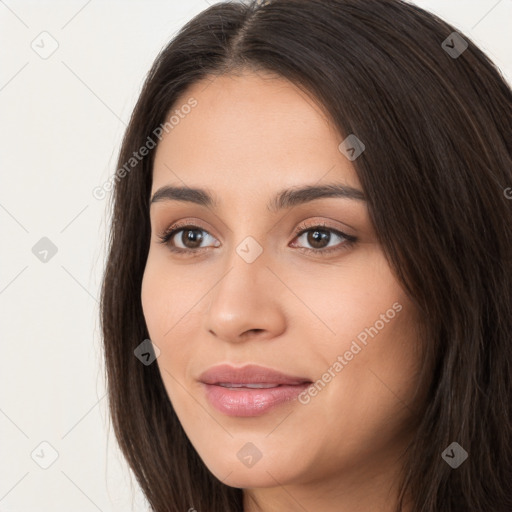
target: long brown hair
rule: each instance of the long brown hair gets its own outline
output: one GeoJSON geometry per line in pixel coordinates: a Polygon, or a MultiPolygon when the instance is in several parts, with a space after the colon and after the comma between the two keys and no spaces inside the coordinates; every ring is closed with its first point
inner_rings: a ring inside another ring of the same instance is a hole
{"type": "MultiPolygon", "coordinates": [[[[215,3],[186,24],[157,58],[148,75],[125,134],[118,162],[121,169],[164,121],[180,94],[200,79],[244,69],[271,71],[295,83],[318,101],[344,137],[354,133],[365,145],[365,151],[353,163],[367,199],[371,218],[391,267],[418,309],[423,332],[425,367],[419,382],[428,389],[428,398],[404,462],[401,497],[410,492],[416,512],[512,512],[512,254],[512,90],[494,64],[465,34],[453,35],[454,27],[422,9],[399,0],[276,0],[265,3],[215,3]],[[468,460],[453,470],[440,455],[454,440],[468,452],[468,460]]],[[[239,512],[243,510],[243,490],[224,485],[210,473],[184,433],[164,388],[157,364],[143,366],[134,355],[134,349],[149,336],[141,307],[141,284],[150,242],[149,199],[154,151],[150,152],[115,181],[110,244],[101,297],[101,313],[110,409],[117,440],[145,495],[156,512],[180,511],[239,512]]]]}

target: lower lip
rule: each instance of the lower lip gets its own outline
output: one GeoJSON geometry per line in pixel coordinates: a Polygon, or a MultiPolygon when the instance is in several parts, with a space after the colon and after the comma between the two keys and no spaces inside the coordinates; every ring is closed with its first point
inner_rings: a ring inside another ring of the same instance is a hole
{"type": "Polygon", "coordinates": [[[207,384],[203,383],[207,398],[214,408],[228,416],[248,417],[252,417],[261,415],[278,405],[296,399],[298,395],[310,385],[310,383],[298,385],[283,385],[273,388],[228,388],[217,385],[207,384]]]}

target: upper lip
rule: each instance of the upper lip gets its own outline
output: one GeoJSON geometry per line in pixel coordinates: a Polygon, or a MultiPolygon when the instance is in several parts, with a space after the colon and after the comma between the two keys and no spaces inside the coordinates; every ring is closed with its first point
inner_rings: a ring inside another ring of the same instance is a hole
{"type": "Polygon", "coordinates": [[[311,382],[311,380],[305,377],[289,375],[280,372],[267,367],[251,364],[239,368],[224,364],[211,367],[200,375],[199,381],[208,384],[230,383],[245,384],[249,384],[253,383],[258,384],[273,383],[281,385],[297,385],[311,382]]]}

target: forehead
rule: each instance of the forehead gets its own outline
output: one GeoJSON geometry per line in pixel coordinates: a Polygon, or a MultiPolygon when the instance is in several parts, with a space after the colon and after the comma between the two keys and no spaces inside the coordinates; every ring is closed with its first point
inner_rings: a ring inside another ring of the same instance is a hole
{"type": "Polygon", "coordinates": [[[175,114],[173,128],[163,135],[156,151],[153,174],[153,191],[170,182],[182,181],[185,186],[203,186],[217,190],[236,187],[242,193],[250,193],[255,190],[284,188],[298,184],[314,184],[328,174],[329,179],[336,179],[356,188],[360,185],[352,165],[338,149],[342,138],[315,100],[286,79],[269,74],[246,72],[242,74],[210,77],[192,85],[177,99],[170,114],[175,114]],[[182,106],[194,104],[192,108],[182,106]]]}

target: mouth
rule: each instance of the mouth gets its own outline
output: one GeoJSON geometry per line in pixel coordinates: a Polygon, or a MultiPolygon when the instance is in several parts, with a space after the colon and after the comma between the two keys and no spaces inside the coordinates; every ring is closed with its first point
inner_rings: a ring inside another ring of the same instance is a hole
{"type": "Polygon", "coordinates": [[[289,375],[267,368],[255,365],[248,365],[241,368],[237,368],[227,365],[219,365],[211,368],[202,374],[199,378],[208,401],[217,411],[229,416],[248,417],[259,416],[282,404],[293,400],[313,382],[308,378],[289,375]]]}
{"type": "Polygon", "coordinates": [[[261,384],[255,383],[216,383],[216,385],[228,388],[241,388],[260,389],[264,389],[273,388],[283,385],[276,383],[259,383],[261,384]]]}

